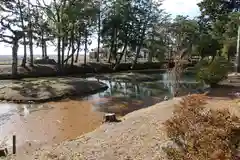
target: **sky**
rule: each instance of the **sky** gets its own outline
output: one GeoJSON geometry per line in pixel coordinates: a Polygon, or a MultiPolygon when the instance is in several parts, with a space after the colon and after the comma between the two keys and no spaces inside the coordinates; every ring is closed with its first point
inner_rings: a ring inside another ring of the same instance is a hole
{"type": "Polygon", "coordinates": [[[174,18],[177,15],[188,15],[190,17],[194,17],[199,15],[200,13],[199,9],[197,5],[201,0],[165,0],[162,7],[166,10],[167,13],[171,13],[174,18]]]}
{"type": "MultiPolygon", "coordinates": [[[[172,14],[173,18],[174,17],[177,15],[182,15],[192,17],[198,16],[199,14],[199,10],[197,4],[202,0],[165,0],[163,3],[162,8],[166,10],[166,12],[172,14]]],[[[0,43],[0,55],[11,55],[11,48],[9,45],[7,46],[4,44],[0,43]]],[[[48,53],[49,55],[53,55],[56,54],[55,47],[48,47],[48,53]]],[[[89,50],[93,48],[96,48],[97,44],[97,40],[93,41],[90,47],[89,46],[89,50]]],[[[35,48],[34,50],[34,54],[41,55],[41,48],[35,48]]],[[[23,55],[23,46],[20,46],[19,49],[19,55],[23,55]]],[[[49,1],[50,0],[45,0],[45,2],[49,1]]],[[[83,54],[83,52],[79,53],[82,54],[83,54]]]]}

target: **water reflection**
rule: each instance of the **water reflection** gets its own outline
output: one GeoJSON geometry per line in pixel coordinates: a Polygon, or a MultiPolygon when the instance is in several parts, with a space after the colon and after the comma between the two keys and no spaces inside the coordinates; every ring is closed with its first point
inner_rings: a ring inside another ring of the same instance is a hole
{"type": "MultiPolygon", "coordinates": [[[[151,74],[151,76],[157,77],[158,81],[143,82],[139,81],[139,82],[115,80],[109,80],[95,79],[102,82],[108,85],[109,88],[105,91],[97,94],[92,95],[86,98],[87,100],[91,100],[93,104],[95,109],[102,112],[112,112],[121,115],[121,116],[138,109],[153,105],[163,100],[166,95],[169,99],[173,96],[174,90],[174,81],[170,74],[166,73],[162,74],[151,74]]],[[[180,82],[180,87],[181,85],[180,92],[183,94],[185,94],[198,86],[193,77],[183,76],[183,78],[180,82]]],[[[96,78],[88,78],[93,80],[96,78]]]]}
{"type": "MultiPolygon", "coordinates": [[[[109,88],[103,92],[88,96],[88,97],[77,99],[81,101],[86,99],[93,105],[93,109],[98,111],[105,112],[110,112],[119,113],[120,115],[124,115],[137,109],[145,107],[150,106],[163,100],[166,95],[169,99],[173,96],[174,90],[174,81],[172,75],[168,73],[155,73],[146,75],[158,80],[154,81],[127,81],[112,79],[106,80],[99,78],[91,77],[86,79],[100,81],[107,84],[109,88]]],[[[47,104],[38,104],[40,105],[32,104],[5,104],[1,104],[0,115],[0,120],[5,119],[1,117],[9,117],[9,114],[17,113],[25,117],[33,112],[41,110],[48,110],[54,107],[47,104]]],[[[198,87],[198,85],[195,81],[193,77],[185,74],[180,82],[181,84],[181,93],[185,94],[194,88],[198,87]]],[[[83,77],[65,77],[71,79],[78,79],[83,77]]],[[[56,78],[47,78],[50,79],[58,79],[56,78]]]]}

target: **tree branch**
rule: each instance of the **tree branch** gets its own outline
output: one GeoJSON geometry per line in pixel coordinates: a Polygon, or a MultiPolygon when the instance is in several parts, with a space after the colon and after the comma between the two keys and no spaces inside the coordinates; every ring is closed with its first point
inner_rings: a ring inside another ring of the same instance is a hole
{"type": "Polygon", "coordinates": [[[6,17],[1,17],[0,23],[3,27],[9,29],[13,34],[15,32],[11,27],[9,23],[9,21],[6,25],[4,22],[4,20],[8,21],[6,20],[9,16],[4,16],[6,17]]]}
{"type": "Polygon", "coordinates": [[[6,38],[13,39],[14,37],[13,36],[5,35],[1,34],[0,37],[1,38],[6,38]]]}
{"type": "Polygon", "coordinates": [[[7,40],[3,38],[0,38],[0,42],[9,43],[7,44],[12,44],[12,41],[7,40]]]}

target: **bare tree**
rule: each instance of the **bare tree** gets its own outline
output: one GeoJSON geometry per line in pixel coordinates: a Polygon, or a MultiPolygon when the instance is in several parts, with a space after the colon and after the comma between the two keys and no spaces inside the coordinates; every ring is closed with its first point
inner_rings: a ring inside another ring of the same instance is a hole
{"type": "Polygon", "coordinates": [[[1,17],[1,21],[0,22],[1,26],[0,31],[0,42],[2,42],[7,43],[12,45],[12,76],[15,77],[17,76],[18,70],[18,56],[17,58],[19,45],[19,40],[24,37],[24,31],[16,30],[12,29],[11,24],[12,23],[15,21],[11,19],[10,20],[9,16],[5,16],[7,17],[1,17]],[[7,34],[6,35],[6,31],[12,32],[11,33],[11,35],[7,34]]]}

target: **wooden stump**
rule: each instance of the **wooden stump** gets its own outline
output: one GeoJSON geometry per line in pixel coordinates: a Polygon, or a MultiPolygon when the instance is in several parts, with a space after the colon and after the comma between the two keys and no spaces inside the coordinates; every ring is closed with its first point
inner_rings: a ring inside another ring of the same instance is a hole
{"type": "Polygon", "coordinates": [[[105,122],[118,122],[118,119],[117,121],[115,113],[106,113],[105,116],[105,122]]]}
{"type": "Polygon", "coordinates": [[[8,153],[8,152],[7,148],[0,148],[0,157],[6,157],[8,153]]]}

